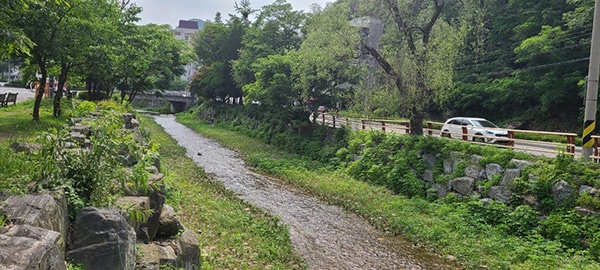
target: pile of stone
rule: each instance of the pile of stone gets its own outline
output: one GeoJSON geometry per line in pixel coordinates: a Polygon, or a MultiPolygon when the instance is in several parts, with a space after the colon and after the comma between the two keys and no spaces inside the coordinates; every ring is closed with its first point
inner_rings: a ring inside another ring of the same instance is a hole
{"type": "MultiPolygon", "coordinates": [[[[196,234],[182,225],[172,207],[165,204],[165,192],[161,183],[163,176],[159,171],[160,163],[156,161],[155,166],[149,167],[148,189],[143,191],[127,190],[126,195],[118,200],[115,208],[99,208],[88,207],[79,212],[71,224],[69,220],[65,191],[59,190],[20,196],[7,196],[6,192],[0,194],[0,213],[7,217],[7,226],[0,228],[0,269],[66,269],[66,260],[87,269],[159,269],[163,266],[187,269],[199,269],[201,260],[199,246],[196,234]],[[145,220],[141,220],[130,214],[133,210],[152,214],[145,220]]],[[[66,145],[72,147],[89,145],[90,126],[82,124],[82,119],[74,119],[71,131],[72,144],[66,145]]],[[[138,129],[139,125],[133,114],[125,114],[123,128],[130,130],[138,129]]],[[[37,146],[14,144],[13,149],[20,147],[20,151],[36,151],[37,146]]]]}
{"type": "MultiPolygon", "coordinates": [[[[434,170],[437,162],[435,156],[427,154],[422,155],[425,165],[426,170],[421,179],[430,185],[432,190],[438,198],[445,198],[450,192],[460,196],[472,196],[480,198],[483,202],[492,200],[504,203],[509,203],[516,196],[513,183],[516,178],[522,177],[522,172],[525,167],[533,165],[529,161],[514,159],[509,162],[509,168],[503,168],[500,164],[491,163],[481,167],[483,157],[476,155],[466,156],[462,153],[456,152],[451,152],[449,158],[442,160],[443,169],[443,173],[448,175],[452,174],[462,176],[451,179],[447,185],[434,183],[434,170]],[[487,181],[493,181],[495,178],[500,179],[496,185],[491,186],[487,192],[485,188],[482,184],[487,181]],[[467,164],[463,171],[457,171],[464,167],[465,162],[467,164]]],[[[560,180],[555,183],[552,188],[552,194],[554,201],[559,204],[574,198],[576,189],[564,180],[560,180]]],[[[530,198],[524,198],[526,203],[535,209],[539,208],[539,203],[536,198],[530,198]]],[[[593,188],[582,186],[580,188],[580,194],[587,192],[595,195],[593,188]]],[[[529,175],[529,180],[535,180],[535,176],[529,175]]]]}

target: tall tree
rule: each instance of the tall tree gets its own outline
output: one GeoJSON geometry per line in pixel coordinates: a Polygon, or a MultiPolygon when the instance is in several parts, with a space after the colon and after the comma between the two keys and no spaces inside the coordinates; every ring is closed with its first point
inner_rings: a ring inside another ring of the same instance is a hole
{"type": "Polygon", "coordinates": [[[43,95],[43,86],[45,85],[48,74],[48,64],[56,50],[57,41],[60,37],[59,32],[64,25],[66,17],[70,16],[73,9],[71,2],[51,1],[46,1],[40,2],[36,1],[31,3],[23,14],[18,18],[13,18],[22,28],[23,33],[35,44],[31,50],[31,56],[33,60],[38,66],[42,75],[40,87],[41,88],[36,97],[33,110],[33,120],[39,122],[39,113],[41,102],[43,95]]]}
{"type": "Polygon", "coordinates": [[[360,77],[361,66],[355,64],[356,60],[356,47],[358,47],[359,35],[355,27],[351,26],[348,20],[351,16],[349,7],[345,2],[329,7],[323,11],[312,15],[306,27],[306,37],[298,50],[297,62],[292,66],[294,75],[297,79],[297,88],[302,89],[303,96],[302,100],[306,101],[310,98],[316,99],[320,105],[332,106],[337,102],[345,101],[351,97],[350,87],[341,87],[341,85],[358,84],[360,77]]]}
{"type": "Polygon", "coordinates": [[[306,14],[300,11],[294,11],[291,5],[284,0],[276,0],[273,4],[262,7],[256,20],[244,36],[243,46],[240,50],[238,59],[233,62],[233,76],[236,83],[239,87],[255,82],[255,78],[251,66],[260,58],[276,54],[283,54],[289,50],[294,50],[298,48],[302,41],[302,28],[306,19],[306,14]]]}
{"type": "Polygon", "coordinates": [[[432,101],[436,93],[450,86],[452,81],[452,73],[455,60],[462,41],[460,26],[452,17],[444,17],[443,13],[456,3],[451,0],[435,0],[427,1],[417,0],[411,1],[381,0],[377,2],[379,10],[369,10],[380,16],[386,28],[382,46],[378,48],[370,46],[365,39],[361,39],[362,52],[373,57],[389,78],[404,98],[401,107],[410,120],[411,134],[422,135],[423,131],[422,126],[425,111],[432,101]]]}
{"type": "Polygon", "coordinates": [[[226,23],[207,23],[204,29],[194,36],[193,45],[201,67],[199,73],[195,76],[189,90],[199,96],[209,99],[214,99],[218,98],[225,101],[229,98],[238,98],[242,96],[241,88],[235,84],[231,75],[232,71],[232,61],[238,58],[238,52],[241,46],[243,36],[248,26],[246,21],[241,18],[231,16],[230,20],[226,23]]]}
{"type": "Polygon", "coordinates": [[[70,16],[66,17],[64,21],[64,27],[61,27],[57,33],[59,37],[55,45],[55,52],[53,57],[60,65],[60,73],[53,105],[53,114],[56,118],[61,115],[60,101],[63,95],[63,86],[67,81],[70,70],[74,67],[86,64],[89,59],[88,56],[101,46],[109,46],[113,41],[110,39],[115,36],[117,32],[121,17],[121,11],[115,2],[108,2],[104,0],[92,0],[88,1],[73,1],[71,4],[73,8],[70,16]]]}

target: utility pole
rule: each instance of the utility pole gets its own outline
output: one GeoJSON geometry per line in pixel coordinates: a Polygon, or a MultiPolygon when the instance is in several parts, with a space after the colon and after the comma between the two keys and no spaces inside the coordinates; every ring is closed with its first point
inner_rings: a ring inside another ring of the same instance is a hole
{"type": "Polygon", "coordinates": [[[600,0],[596,0],[595,3],[593,24],[590,55],[588,76],[587,81],[584,124],[582,155],[584,159],[589,160],[592,153],[592,149],[594,142],[591,137],[593,132],[596,128],[596,117],[597,103],[600,67],[600,0]]]}

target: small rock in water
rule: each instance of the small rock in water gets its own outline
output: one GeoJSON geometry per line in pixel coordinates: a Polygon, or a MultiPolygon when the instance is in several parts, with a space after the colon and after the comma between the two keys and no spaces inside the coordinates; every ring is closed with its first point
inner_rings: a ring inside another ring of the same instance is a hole
{"type": "Polygon", "coordinates": [[[198,156],[201,156],[203,154],[201,153],[197,153],[198,156]]]}

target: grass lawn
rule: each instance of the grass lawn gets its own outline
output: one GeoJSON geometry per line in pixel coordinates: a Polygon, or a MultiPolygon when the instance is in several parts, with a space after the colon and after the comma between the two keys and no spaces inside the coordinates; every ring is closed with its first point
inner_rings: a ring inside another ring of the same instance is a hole
{"type": "MultiPolygon", "coordinates": [[[[27,141],[34,140],[37,133],[48,130],[49,128],[56,127],[66,124],[68,120],[68,116],[62,116],[58,118],[54,118],[52,115],[53,106],[52,104],[53,100],[44,98],[42,102],[40,110],[40,119],[39,123],[34,122],[32,116],[34,104],[34,100],[30,99],[16,104],[0,108],[0,143],[5,143],[12,140],[27,141]]],[[[63,110],[69,110],[64,106],[68,106],[66,102],[63,105],[63,110]]]]}

